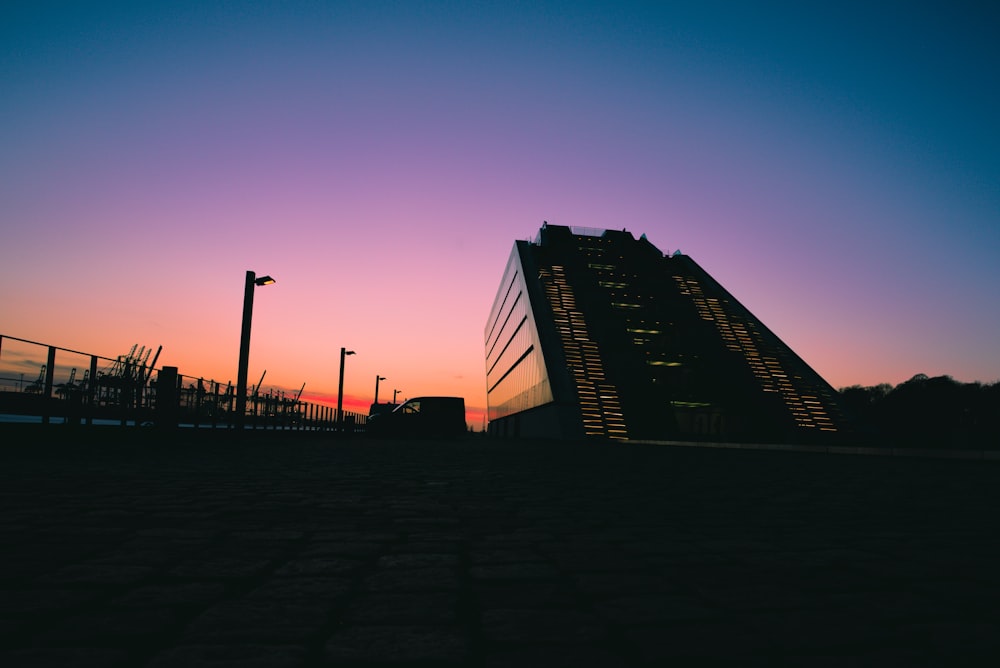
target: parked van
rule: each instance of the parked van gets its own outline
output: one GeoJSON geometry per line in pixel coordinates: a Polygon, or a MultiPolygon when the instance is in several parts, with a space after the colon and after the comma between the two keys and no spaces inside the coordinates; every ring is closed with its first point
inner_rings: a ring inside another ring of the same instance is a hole
{"type": "Polygon", "coordinates": [[[399,404],[387,402],[385,403],[374,403],[370,405],[368,416],[370,418],[374,416],[386,414],[392,412],[399,404]]]}
{"type": "Polygon", "coordinates": [[[452,437],[462,435],[466,430],[464,397],[414,397],[396,407],[392,412],[369,416],[366,429],[367,433],[376,436],[409,437],[452,437]]]}

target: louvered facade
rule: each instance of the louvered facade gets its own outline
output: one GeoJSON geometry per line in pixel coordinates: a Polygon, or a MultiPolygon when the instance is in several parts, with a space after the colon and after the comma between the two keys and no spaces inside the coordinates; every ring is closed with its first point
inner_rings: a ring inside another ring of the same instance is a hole
{"type": "Polygon", "coordinates": [[[812,442],[834,439],[848,427],[834,389],[690,258],[679,254],[666,256],[643,237],[637,240],[628,231],[590,230],[544,225],[534,242],[516,241],[485,329],[489,432],[501,436],[654,440],[714,440],[812,442]]]}

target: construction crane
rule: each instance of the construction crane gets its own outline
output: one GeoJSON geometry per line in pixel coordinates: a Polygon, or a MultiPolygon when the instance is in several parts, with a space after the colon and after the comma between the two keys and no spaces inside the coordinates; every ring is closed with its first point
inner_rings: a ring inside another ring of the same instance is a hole
{"type": "Polygon", "coordinates": [[[152,348],[148,348],[134,344],[128,354],[119,356],[98,375],[104,377],[122,377],[127,376],[134,379],[147,380],[162,350],[162,344],[158,348],[151,364],[149,363],[149,359],[152,354],[152,348]]]}
{"type": "Polygon", "coordinates": [[[45,375],[47,367],[47,364],[41,364],[40,371],[38,378],[34,381],[25,386],[23,392],[28,393],[36,394],[42,392],[44,387],[45,375]]]}
{"type": "MultiPolygon", "coordinates": [[[[153,348],[148,348],[134,344],[126,355],[120,355],[107,367],[97,375],[96,381],[97,387],[106,389],[99,391],[101,401],[119,402],[121,396],[120,392],[126,391],[131,400],[136,390],[141,394],[149,378],[152,369],[152,365],[147,364],[153,348]]],[[[154,366],[162,349],[160,345],[153,360],[154,366]]]]}
{"type": "Polygon", "coordinates": [[[75,383],[77,368],[75,366],[71,370],[69,380],[65,383],[59,384],[56,388],[56,393],[65,398],[74,393],[75,393],[78,387],[75,383]]]}
{"type": "Polygon", "coordinates": [[[149,381],[151,374],[155,367],[155,365],[162,350],[162,345],[160,345],[157,350],[154,356],[152,361],[146,370],[144,379],[144,383],[149,381]]]}

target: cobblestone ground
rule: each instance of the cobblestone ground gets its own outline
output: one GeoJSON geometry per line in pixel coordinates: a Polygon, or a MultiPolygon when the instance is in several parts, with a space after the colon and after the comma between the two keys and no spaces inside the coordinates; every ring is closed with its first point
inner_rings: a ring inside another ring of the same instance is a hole
{"type": "Polygon", "coordinates": [[[467,440],[448,442],[339,441],[300,435],[256,435],[246,442],[181,434],[173,439],[152,438],[143,431],[118,432],[100,445],[86,445],[87,432],[0,432],[0,537],[0,664],[7,666],[246,666],[250,667],[426,665],[494,667],[721,665],[996,665],[1000,654],[1000,521],[1000,467],[998,463],[664,447],[467,440]]]}

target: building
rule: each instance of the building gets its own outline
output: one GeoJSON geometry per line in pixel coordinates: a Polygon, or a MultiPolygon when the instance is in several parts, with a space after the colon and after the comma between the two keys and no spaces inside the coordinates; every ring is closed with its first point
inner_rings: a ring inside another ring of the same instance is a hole
{"type": "Polygon", "coordinates": [[[627,231],[589,230],[544,224],[534,242],[516,241],[485,328],[485,347],[489,433],[500,436],[650,440],[707,440],[753,442],[826,442],[846,432],[847,423],[835,390],[692,259],[678,252],[667,257],[643,236],[636,239],[627,231]]]}

